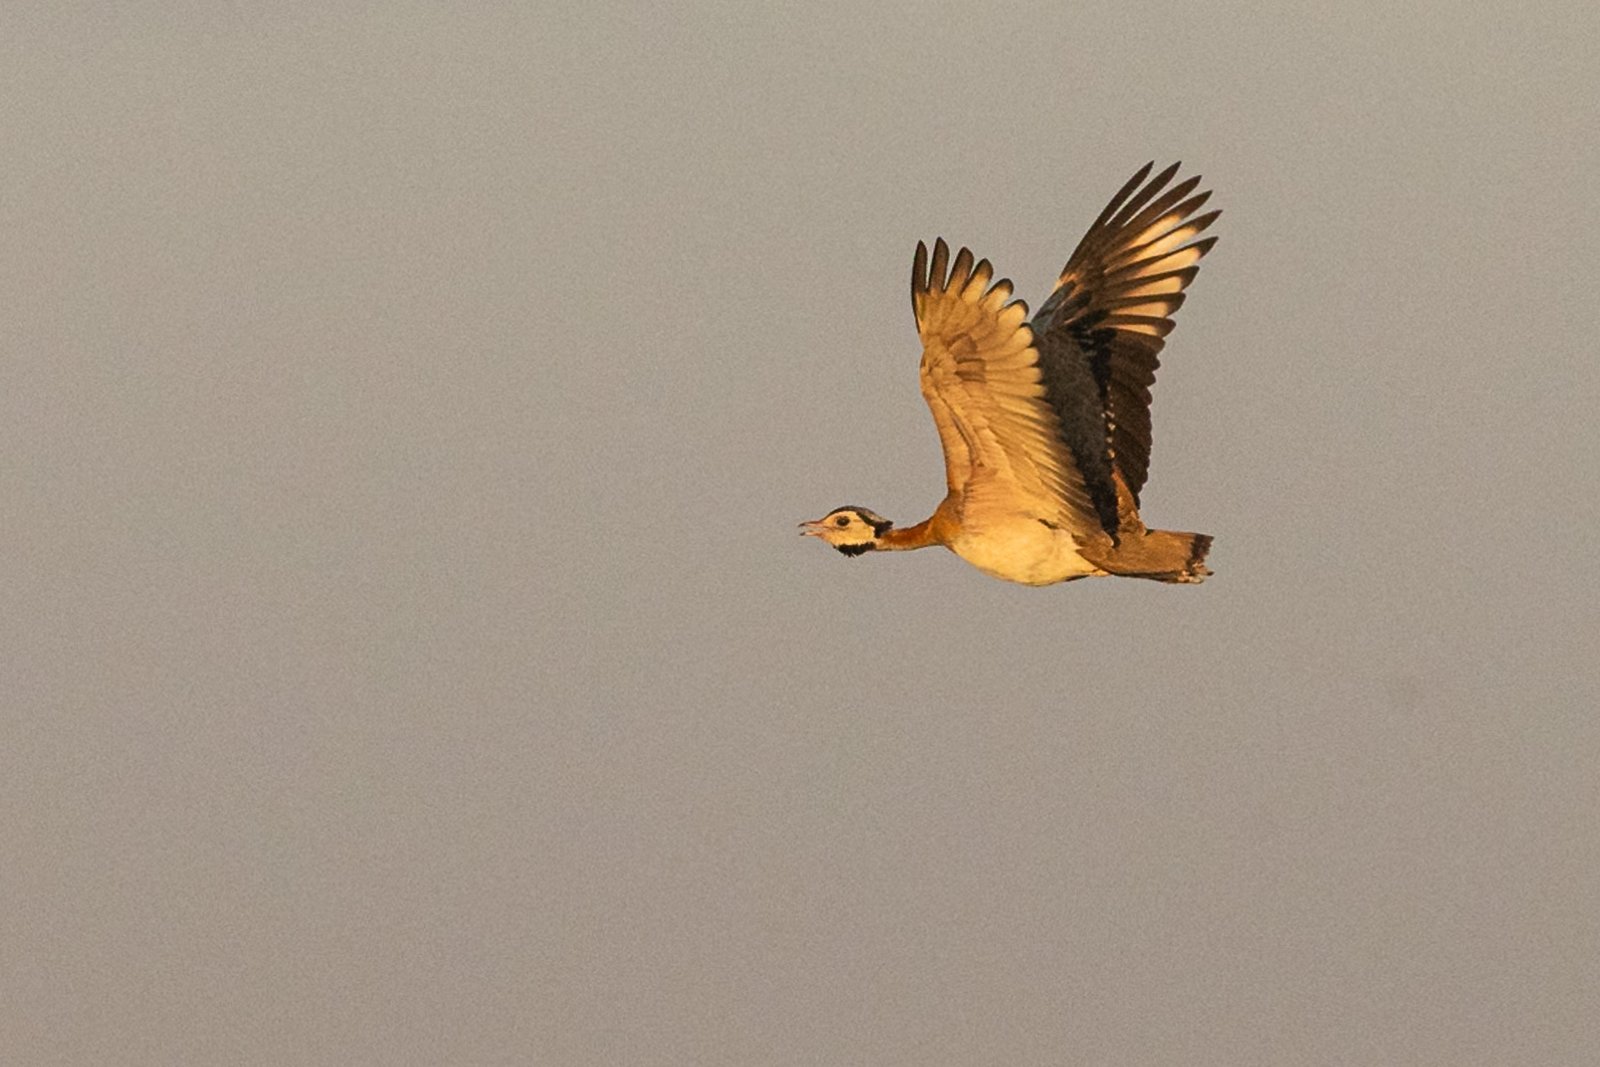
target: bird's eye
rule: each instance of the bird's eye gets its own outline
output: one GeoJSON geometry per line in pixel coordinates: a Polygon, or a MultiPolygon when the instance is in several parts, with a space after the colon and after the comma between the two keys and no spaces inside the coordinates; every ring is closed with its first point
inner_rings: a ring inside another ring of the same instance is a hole
{"type": "Polygon", "coordinates": [[[835,521],[837,527],[845,527],[849,525],[849,519],[844,516],[840,516],[835,521]]]}

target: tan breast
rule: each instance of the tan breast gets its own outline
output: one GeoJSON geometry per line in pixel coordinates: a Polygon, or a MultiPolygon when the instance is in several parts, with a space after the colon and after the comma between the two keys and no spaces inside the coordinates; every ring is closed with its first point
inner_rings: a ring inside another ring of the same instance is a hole
{"type": "Polygon", "coordinates": [[[1031,585],[1048,585],[1073,578],[1106,573],[1081,555],[1071,534],[1034,519],[1018,516],[1012,518],[975,527],[967,525],[950,541],[950,548],[974,567],[996,578],[1031,585]]]}

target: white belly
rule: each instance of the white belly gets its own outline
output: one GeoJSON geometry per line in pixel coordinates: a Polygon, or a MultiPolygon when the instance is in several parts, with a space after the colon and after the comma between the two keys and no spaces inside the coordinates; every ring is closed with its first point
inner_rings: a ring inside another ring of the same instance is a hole
{"type": "Polygon", "coordinates": [[[959,556],[983,572],[1000,579],[1032,585],[1049,585],[1073,578],[1105,573],[1080,555],[1073,537],[1065,531],[1051,528],[1036,519],[1019,518],[1013,521],[985,526],[982,530],[964,531],[950,546],[959,556]]]}

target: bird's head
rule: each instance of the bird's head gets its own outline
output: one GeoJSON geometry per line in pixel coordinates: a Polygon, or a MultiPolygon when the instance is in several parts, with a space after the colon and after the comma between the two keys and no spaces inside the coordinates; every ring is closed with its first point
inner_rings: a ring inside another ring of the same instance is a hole
{"type": "Polygon", "coordinates": [[[880,547],[882,537],[891,529],[892,523],[868,509],[856,506],[844,506],[834,510],[822,519],[800,523],[802,535],[818,537],[847,556],[855,556],[880,547]]]}

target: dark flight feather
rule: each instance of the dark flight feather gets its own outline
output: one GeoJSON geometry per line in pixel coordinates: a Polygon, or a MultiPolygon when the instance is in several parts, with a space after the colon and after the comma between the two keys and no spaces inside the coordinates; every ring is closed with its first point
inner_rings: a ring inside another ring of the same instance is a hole
{"type": "MultiPolygon", "coordinates": [[[[1173,328],[1172,316],[1186,299],[1183,291],[1198,273],[1197,263],[1214,245],[1216,237],[1197,238],[1221,213],[1192,214],[1209,201],[1209,190],[1191,195],[1201,181],[1197,175],[1166,189],[1180,166],[1175,163],[1146,181],[1154,164],[1147,164],[1125,184],[1087,231],[1063,269],[1058,287],[1031,322],[1041,351],[1051,350],[1050,361],[1040,360],[1052,403],[1062,415],[1063,435],[1082,469],[1102,519],[1116,511],[1114,482],[1109,495],[1100,484],[1102,471],[1114,466],[1137,503],[1148,474],[1151,440],[1149,404],[1164,338],[1173,328]],[[1098,412],[1091,414],[1084,398],[1068,395],[1083,387],[1086,376],[1093,384],[1098,412]]],[[[1115,536],[1115,521],[1105,527],[1115,536]]]]}

